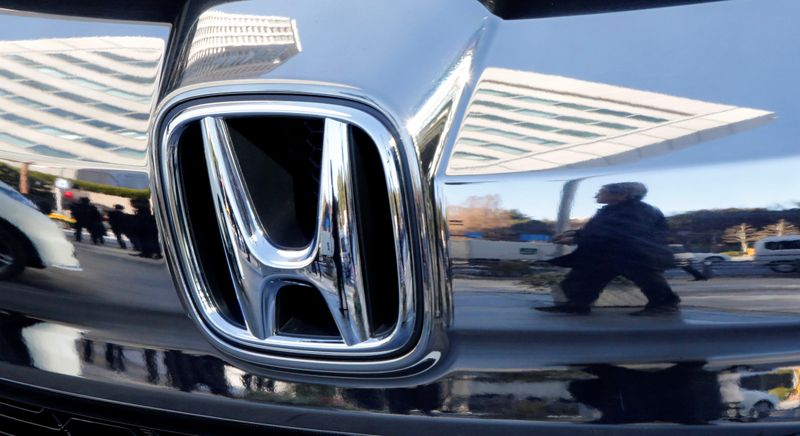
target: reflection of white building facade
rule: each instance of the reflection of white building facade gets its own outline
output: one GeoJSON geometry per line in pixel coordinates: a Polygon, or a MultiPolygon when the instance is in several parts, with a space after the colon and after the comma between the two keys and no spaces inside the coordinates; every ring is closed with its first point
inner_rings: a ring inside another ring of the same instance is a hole
{"type": "MultiPolygon", "coordinates": [[[[0,42],[0,158],[20,162],[28,162],[56,167],[142,169],[146,164],[147,132],[155,85],[164,49],[163,39],[144,37],[88,37],[0,42]]],[[[295,23],[289,18],[207,13],[198,22],[196,35],[188,59],[186,78],[192,82],[221,77],[233,79],[261,71],[266,72],[300,51],[295,23]]]]}
{"type": "Polygon", "coordinates": [[[768,122],[774,116],[771,112],[712,103],[551,75],[494,68],[485,71],[479,82],[454,147],[447,173],[454,175],[505,173],[544,170],[570,166],[603,165],[625,162],[648,156],[660,154],[741,131],[768,122]]]}
{"type": "Polygon", "coordinates": [[[91,37],[85,38],[51,39],[0,42],[0,145],[1,157],[13,160],[45,163],[51,160],[67,159],[86,162],[88,166],[103,162],[141,167],[145,164],[146,134],[158,67],[164,50],[163,40],[156,38],[133,37],[91,37]]]}
{"type": "Polygon", "coordinates": [[[247,77],[268,72],[301,51],[301,47],[295,21],[285,17],[263,16],[207,12],[199,19],[187,60],[186,69],[184,73],[184,84],[223,79],[228,80],[247,77]]]}

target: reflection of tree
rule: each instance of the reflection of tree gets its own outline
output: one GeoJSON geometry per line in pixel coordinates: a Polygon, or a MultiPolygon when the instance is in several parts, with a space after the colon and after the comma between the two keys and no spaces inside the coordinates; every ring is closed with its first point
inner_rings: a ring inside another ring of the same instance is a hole
{"type": "Polygon", "coordinates": [[[754,234],[758,240],[767,237],[774,236],[795,235],[800,234],[800,230],[798,227],[782,218],[778,222],[766,226],[754,234]]]}
{"type": "Polygon", "coordinates": [[[470,232],[483,232],[486,239],[513,239],[517,236],[524,233],[541,234],[554,234],[554,223],[535,220],[515,209],[503,209],[500,195],[486,195],[484,196],[471,196],[461,205],[448,207],[447,214],[451,232],[454,236],[460,236],[470,232]]]}
{"type": "Polygon", "coordinates": [[[736,226],[742,223],[746,223],[756,228],[763,228],[784,219],[787,224],[800,225],[800,208],[780,210],[754,209],[732,209],[706,210],[700,210],[687,212],[671,216],[668,220],[672,235],[671,242],[685,244],[688,248],[697,251],[712,251],[717,249],[725,229],[736,226]]]}
{"type": "Polygon", "coordinates": [[[501,208],[501,199],[499,195],[487,195],[485,196],[472,196],[467,199],[463,206],[453,206],[449,208],[448,213],[450,219],[456,221],[460,221],[463,230],[473,232],[508,227],[514,223],[513,215],[510,211],[501,208]]]}
{"type": "Polygon", "coordinates": [[[741,248],[740,251],[744,254],[747,250],[749,243],[758,239],[755,235],[755,229],[747,223],[741,223],[737,225],[727,228],[723,234],[722,241],[730,243],[739,243],[741,248]]]}
{"type": "MultiPolygon", "coordinates": [[[[28,190],[26,196],[40,206],[41,210],[46,210],[50,209],[55,200],[52,193],[53,184],[55,176],[35,171],[28,171],[27,175],[28,185],[28,190]]],[[[0,162],[0,181],[9,185],[22,192],[20,176],[20,169],[12,166],[4,162],[0,162]]]]}

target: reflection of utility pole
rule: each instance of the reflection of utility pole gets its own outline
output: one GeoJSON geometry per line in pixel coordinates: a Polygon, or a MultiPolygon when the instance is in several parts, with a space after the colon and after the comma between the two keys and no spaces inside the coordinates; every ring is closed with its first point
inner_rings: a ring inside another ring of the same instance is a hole
{"type": "Polygon", "coordinates": [[[55,185],[53,189],[54,191],[54,195],[56,203],[56,213],[61,214],[63,214],[62,193],[61,189],[56,186],[55,185]]]}
{"type": "Polygon", "coordinates": [[[29,194],[29,182],[28,177],[29,167],[29,163],[22,163],[20,167],[19,176],[19,192],[22,194],[29,194]]]}
{"type": "MultiPolygon", "coordinates": [[[[561,197],[559,205],[556,226],[556,234],[569,230],[570,224],[570,216],[572,207],[577,189],[580,183],[583,179],[581,178],[567,181],[562,188],[561,197]]],[[[566,249],[565,245],[557,245],[557,255],[563,255],[566,249]]]]}

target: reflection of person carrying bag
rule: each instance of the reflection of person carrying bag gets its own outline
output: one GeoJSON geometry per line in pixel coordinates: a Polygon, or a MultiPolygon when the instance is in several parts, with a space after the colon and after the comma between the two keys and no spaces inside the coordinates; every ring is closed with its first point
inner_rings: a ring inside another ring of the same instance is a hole
{"type": "Polygon", "coordinates": [[[680,299],[670,288],[662,274],[665,269],[674,266],[674,257],[666,242],[668,231],[666,220],[658,209],[641,201],[647,191],[642,183],[631,182],[606,185],[597,193],[597,202],[605,204],[580,230],[571,230],[554,236],[553,243],[565,245],[578,245],[572,253],[549,260],[552,265],[572,268],[560,285],[569,302],[541,310],[557,312],[585,313],[610,281],[619,276],[623,276],[636,284],[648,298],[648,308],[652,309],[656,307],[674,310],[680,299]]]}

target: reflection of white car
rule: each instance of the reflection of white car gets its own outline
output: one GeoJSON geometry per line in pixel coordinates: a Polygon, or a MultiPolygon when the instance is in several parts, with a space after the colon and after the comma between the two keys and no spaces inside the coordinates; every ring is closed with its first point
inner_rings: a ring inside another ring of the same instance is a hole
{"type": "Polygon", "coordinates": [[[755,243],[755,253],[754,260],[757,264],[766,265],[777,272],[790,272],[797,271],[800,266],[800,235],[790,235],[786,236],[774,236],[765,238],[760,240],[755,243]]]}
{"type": "Polygon", "coordinates": [[[66,238],[62,230],[45,215],[40,212],[33,203],[7,184],[0,182],[0,279],[6,279],[14,276],[22,272],[26,266],[39,268],[50,267],[55,267],[73,270],[80,270],[80,265],[74,254],[74,247],[66,238]]]}
{"type": "MultiPolygon", "coordinates": [[[[546,261],[559,255],[559,246],[550,242],[538,241],[519,242],[515,241],[498,241],[477,239],[452,240],[450,248],[450,254],[453,258],[474,261],[484,260],[495,261],[525,261],[530,263],[546,261]]],[[[568,247],[565,251],[569,251],[575,247],[568,247]]]]}
{"type": "Polygon", "coordinates": [[[753,421],[767,417],[775,410],[779,403],[779,401],[777,397],[768,393],[760,391],[741,389],[742,399],[739,408],[741,417],[753,421]]]}
{"type": "Polygon", "coordinates": [[[681,244],[670,244],[669,247],[677,261],[690,261],[693,263],[700,263],[708,261],[714,263],[719,262],[730,261],[732,257],[721,253],[706,253],[690,252],[681,244]]]}

